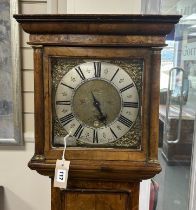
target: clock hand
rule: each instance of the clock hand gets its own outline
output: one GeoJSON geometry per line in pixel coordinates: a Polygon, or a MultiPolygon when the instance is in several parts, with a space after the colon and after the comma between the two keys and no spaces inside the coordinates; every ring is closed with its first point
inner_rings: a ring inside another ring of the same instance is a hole
{"type": "Polygon", "coordinates": [[[93,93],[94,92],[91,92],[93,99],[94,103],[93,101],[93,104],[96,108],[101,116],[104,116],[102,112],[100,107],[100,103],[95,97],[93,93]]]}
{"type": "Polygon", "coordinates": [[[107,114],[106,116],[106,114],[104,115],[101,110],[100,106],[100,102],[96,99],[93,93],[94,92],[91,92],[93,99],[93,104],[96,108],[98,111],[100,115],[99,117],[98,115],[98,119],[106,125],[107,114]]]}
{"type": "Polygon", "coordinates": [[[96,108],[100,106],[100,103],[99,102],[95,97],[93,93],[94,92],[91,92],[93,99],[94,103],[93,101],[93,104],[96,108]]]}

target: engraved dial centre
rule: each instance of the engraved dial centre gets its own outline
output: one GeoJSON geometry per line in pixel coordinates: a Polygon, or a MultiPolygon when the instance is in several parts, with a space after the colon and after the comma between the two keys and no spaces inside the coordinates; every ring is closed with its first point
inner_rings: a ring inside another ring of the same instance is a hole
{"type": "Polygon", "coordinates": [[[121,108],[121,99],[119,94],[115,87],[109,83],[103,80],[98,79],[94,79],[86,82],[79,86],[75,93],[75,94],[73,98],[73,111],[77,118],[83,122],[87,125],[93,127],[95,127],[95,122],[100,121],[99,125],[96,125],[96,127],[100,127],[104,125],[105,124],[103,123],[108,124],[114,121],[118,116],[120,112],[121,108]]]}

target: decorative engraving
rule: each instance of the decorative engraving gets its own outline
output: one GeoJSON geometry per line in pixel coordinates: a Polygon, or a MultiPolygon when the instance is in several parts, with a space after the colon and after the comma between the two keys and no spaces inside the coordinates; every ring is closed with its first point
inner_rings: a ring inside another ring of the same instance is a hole
{"type": "Polygon", "coordinates": [[[69,59],[57,58],[53,58],[51,59],[52,75],[52,84],[54,89],[52,89],[56,92],[57,87],[60,81],[65,74],[71,69],[75,66],[79,65],[79,64],[84,62],[84,61],[77,59],[69,59]]]}
{"type": "MultiPolygon", "coordinates": [[[[68,146],[73,146],[91,147],[114,148],[118,148],[137,149],[141,149],[141,110],[139,109],[138,117],[129,131],[121,138],[107,144],[98,145],[98,144],[95,145],[91,144],[87,144],[77,139],[72,145],[66,145],[68,146]]],[[[59,58],[51,58],[52,86],[52,92],[53,102],[55,101],[54,99],[56,91],[60,81],[67,72],[76,66],[85,62],[87,62],[81,59],[59,58]]],[[[139,97],[141,103],[142,84],[142,80],[144,61],[141,59],[133,59],[127,60],[121,59],[123,60],[100,60],[102,61],[117,65],[127,72],[131,77],[137,89],[139,97]]],[[[55,112],[55,106],[53,103],[53,136],[54,140],[53,145],[56,146],[63,146],[63,138],[67,133],[66,131],[59,122],[55,112]],[[62,140],[56,140],[61,139],[62,140]]],[[[123,82],[120,77],[118,81],[123,82]]],[[[106,69],[104,73],[109,73],[106,69]]],[[[132,98],[131,94],[127,97],[132,98]]],[[[121,129],[119,125],[117,129],[121,129]]],[[[66,97],[66,93],[62,93],[65,95],[66,97]]],[[[72,79],[74,78],[69,78],[72,79]]]]}
{"type": "Polygon", "coordinates": [[[143,65],[143,60],[141,59],[134,59],[132,60],[122,60],[114,61],[110,61],[110,63],[115,64],[119,66],[123,69],[130,75],[136,86],[139,93],[140,94],[141,94],[142,82],[143,67],[144,63],[143,65]]]}
{"type": "Polygon", "coordinates": [[[123,137],[116,141],[109,144],[113,147],[122,147],[120,148],[125,147],[135,149],[140,149],[141,143],[141,129],[138,128],[141,128],[141,122],[140,117],[138,117],[135,123],[132,128],[131,128],[129,132],[126,133],[123,137]]]}

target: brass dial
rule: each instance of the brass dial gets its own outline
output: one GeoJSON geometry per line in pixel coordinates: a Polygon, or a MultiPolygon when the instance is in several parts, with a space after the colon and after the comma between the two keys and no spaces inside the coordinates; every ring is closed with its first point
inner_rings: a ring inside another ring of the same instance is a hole
{"type": "Polygon", "coordinates": [[[139,107],[139,98],[136,86],[129,74],[119,66],[110,63],[99,61],[89,61],[74,67],[65,74],[58,85],[55,98],[56,110],[56,114],[60,123],[67,132],[71,132],[77,139],[88,144],[106,144],[117,140],[127,133],[132,127],[138,115],[139,107]]]}

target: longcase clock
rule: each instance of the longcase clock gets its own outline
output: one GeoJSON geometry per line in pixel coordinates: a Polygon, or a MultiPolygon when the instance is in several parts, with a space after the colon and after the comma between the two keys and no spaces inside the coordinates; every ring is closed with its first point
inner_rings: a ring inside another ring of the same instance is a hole
{"type": "Polygon", "coordinates": [[[136,15],[15,15],[16,20],[20,23],[24,31],[30,34],[29,43],[34,49],[35,112],[35,153],[29,163],[29,167],[41,174],[51,177],[52,210],[137,210],[139,197],[139,185],[141,180],[150,178],[160,172],[161,168],[157,158],[158,148],[159,100],[160,51],[165,45],[165,37],[179,20],[180,16],[136,15]],[[67,189],[63,190],[53,187],[54,172],[56,159],[61,159],[63,147],[63,139],[70,131],[73,138],[68,139],[65,158],[70,161],[70,168],[67,189]]]}

